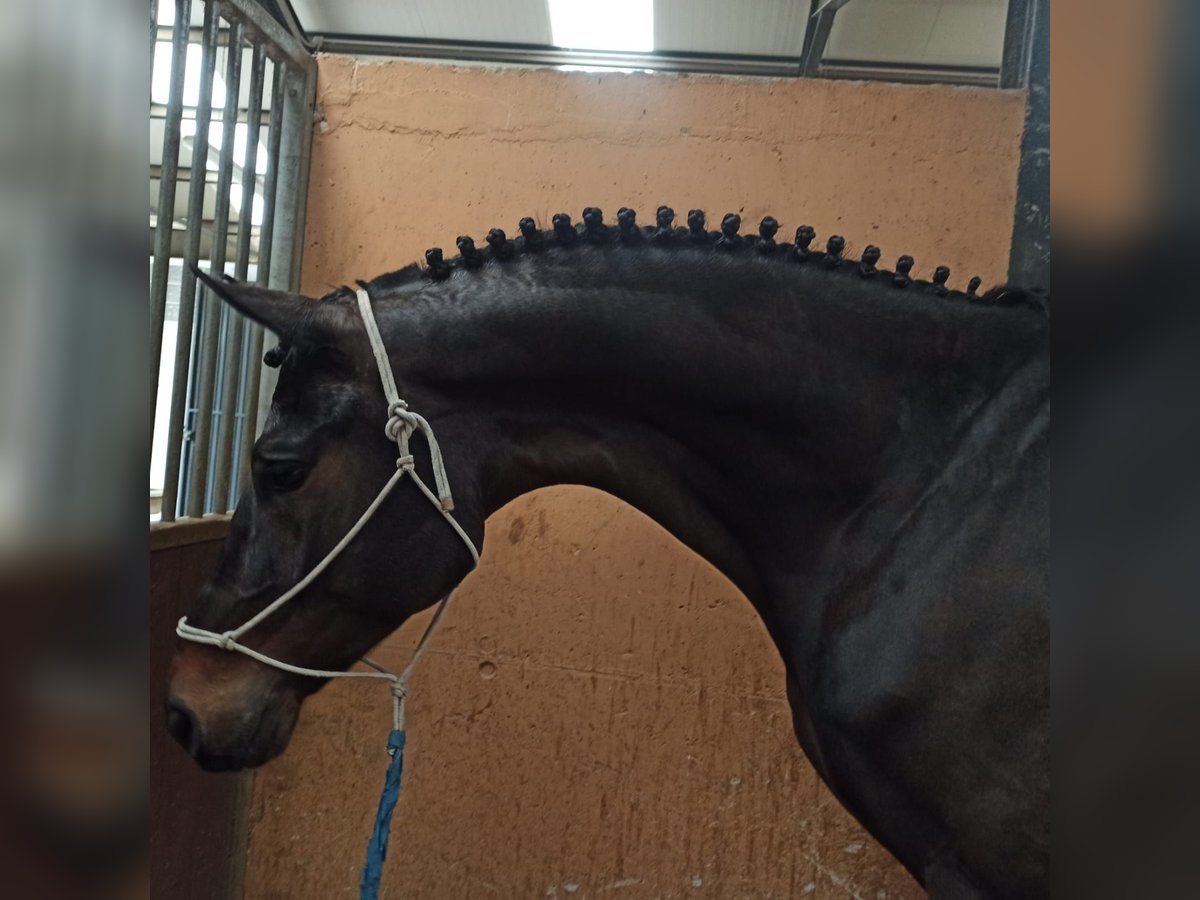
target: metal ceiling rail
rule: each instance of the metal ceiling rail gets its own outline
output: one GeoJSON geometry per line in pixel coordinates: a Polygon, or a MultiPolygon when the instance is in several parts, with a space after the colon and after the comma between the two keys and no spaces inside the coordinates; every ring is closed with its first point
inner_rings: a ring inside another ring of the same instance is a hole
{"type": "Polygon", "coordinates": [[[311,39],[317,52],[364,56],[387,56],[544,66],[589,66],[677,72],[769,76],[795,76],[800,74],[798,58],[793,57],[674,52],[661,51],[645,53],[590,50],[570,50],[544,46],[464,41],[452,41],[322,34],[311,39]]]}
{"type": "Polygon", "coordinates": [[[587,66],[620,69],[644,69],[663,72],[734,75],[758,77],[813,77],[856,80],[883,80],[900,83],[943,83],[996,88],[999,76],[998,69],[958,67],[917,66],[822,59],[813,52],[814,70],[804,71],[806,57],[730,55],[699,53],[628,53],[568,50],[531,46],[329,35],[318,35],[314,41],[316,51],[358,56],[385,56],[539,66],[587,66]]]}
{"type": "Polygon", "coordinates": [[[320,35],[314,40],[316,51],[357,56],[381,56],[539,66],[585,66],[619,69],[642,69],[665,72],[763,77],[812,77],[854,80],[883,80],[899,83],[943,83],[996,88],[1000,72],[993,68],[919,66],[822,59],[813,53],[814,70],[805,72],[805,57],[732,55],[677,52],[631,53],[567,50],[530,46],[328,35],[320,35]]]}
{"type": "Polygon", "coordinates": [[[908,84],[950,84],[962,87],[998,88],[1000,79],[1000,72],[997,68],[924,65],[906,65],[883,64],[857,60],[823,59],[818,66],[818,76],[829,79],[863,81],[877,81],[908,84]]]}
{"type": "MultiPolygon", "coordinates": [[[[899,83],[929,84],[938,83],[995,88],[1001,84],[1001,71],[994,67],[916,65],[826,58],[825,54],[835,17],[850,0],[810,0],[810,22],[803,45],[794,56],[665,51],[644,53],[565,49],[540,45],[317,32],[304,34],[288,1],[278,4],[279,12],[296,41],[316,52],[361,56],[382,56],[540,66],[579,66],[621,69],[643,69],[666,72],[775,77],[807,77],[850,80],[883,80],[899,83]]],[[[1014,7],[1020,7],[1032,0],[1011,0],[1014,7]]]]}

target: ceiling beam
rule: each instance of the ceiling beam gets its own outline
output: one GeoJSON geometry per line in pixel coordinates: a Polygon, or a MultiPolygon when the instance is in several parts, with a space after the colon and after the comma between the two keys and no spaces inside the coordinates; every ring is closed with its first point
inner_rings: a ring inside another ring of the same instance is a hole
{"type": "Polygon", "coordinates": [[[311,37],[315,48],[319,52],[364,56],[393,56],[550,66],[590,66],[665,71],[774,76],[794,76],[799,74],[797,59],[790,57],[782,57],[672,52],[653,52],[647,53],[570,50],[552,47],[480,42],[316,34],[311,37]]]}

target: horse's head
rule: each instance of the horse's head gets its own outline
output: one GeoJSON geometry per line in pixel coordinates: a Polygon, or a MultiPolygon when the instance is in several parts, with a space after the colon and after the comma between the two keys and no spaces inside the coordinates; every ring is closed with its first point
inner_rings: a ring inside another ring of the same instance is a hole
{"type": "MultiPolygon", "coordinates": [[[[251,465],[214,578],[198,595],[188,615],[189,624],[218,633],[238,628],[306,575],[348,531],[397,469],[397,445],[384,434],[388,408],[363,323],[351,298],[318,301],[244,285],[207,282],[239,311],[281,336],[279,381],[265,428],[254,447],[251,465]]],[[[342,554],[306,589],[240,638],[242,643],[273,659],[308,668],[343,670],[415,612],[435,602],[466,574],[472,562],[459,537],[413,485],[401,482],[342,554]]],[[[181,641],[171,668],[167,719],[171,731],[201,765],[214,770],[259,765],[281,752],[290,738],[303,699],[324,683],[320,679],[287,673],[236,652],[181,641]]],[[[471,502],[460,503],[457,517],[478,537],[483,521],[471,502]]],[[[427,473],[429,459],[423,439],[412,440],[418,471],[427,473]]],[[[457,497],[470,496],[470,486],[456,482],[457,497]]]]}

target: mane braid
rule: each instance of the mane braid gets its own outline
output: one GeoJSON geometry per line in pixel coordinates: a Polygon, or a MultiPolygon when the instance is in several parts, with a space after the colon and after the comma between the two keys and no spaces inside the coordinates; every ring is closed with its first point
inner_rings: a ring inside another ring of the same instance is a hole
{"type": "MultiPolygon", "coordinates": [[[[635,210],[622,206],[615,226],[605,225],[601,208],[585,207],[581,223],[573,223],[568,213],[555,213],[550,229],[539,229],[533,218],[523,217],[518,224],[519,237],[510,240],[502,229],[494,228],[487,234],[484,251],[477,248],[471,236],[462,235],[455,241],[460,254],[447,260],[438,246],[425,251],[426,267],[414,263],[359,284],[375,292],[450,278],[457,270],[474,270],[486,265],[503,265],[511,259],[549,252],[569,252],[572,247],[588,244],[602,246],[619,245],[628,252],[645,252],[641,248],[708,248],[718,253],[769,258],[784,266],[815,265],[863,279],[878,279],[880,283],[900,292],[918,291],[956,302],[967,302],[974,305],[1033,309],[1049,317],[1049,291],[1003,285],[978,295],[981,279],[973,277],[965,290],[950,290],[947,285],[951,272],[947,266],[937,267],[930,282],[910,277],[916,261],[909,255],[900,256],[893,271],[877,267],[882,251],[872,244],[865,248],[859,261],[844,258],[846,238],[834,234],[827,239],[825,251],[811,249],[817,233],[809,224],[796,229],[794,242],[774,240],[781,225],[770,215],[760,221],[755,238],[740,236],[741,216],[731,212],[722,217],[720,230],[707,230],[704,210],[689,210],[685,227],[675,227],[675,210],[661,205],[656,212],[656,225],[638,225],[635,210]]],[[[343,286],[324,296],[322,302],[353,296],[353,289],[343,286]]]]}

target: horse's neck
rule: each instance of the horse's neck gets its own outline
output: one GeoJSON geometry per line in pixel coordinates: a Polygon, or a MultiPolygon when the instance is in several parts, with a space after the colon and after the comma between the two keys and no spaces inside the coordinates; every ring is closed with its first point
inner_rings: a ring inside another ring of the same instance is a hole
{"type": "Polygon", "coordinates": [[[701,258],[698,265],[669,265],[661,272],[592,266],[583,285],[568,266],[535,260],[458,277],[413,299],[398,327],[410,336],[401,355],[406,374],[426,391],[449,457],[476,480],[485,515],[530,489],[557,483],[585,484],[606,490],[640,508],[723,571],[753,598],[762,595],[764,571],[803,567],[805,547],[816,548],[823,533],[874,493],[899,453],[938,454],[942,440],[1016,364],[988,344],[1006,341],[1002,330],[987,335],[964,315],[943,322],[926,299],[916,298],[904,315],[895,300],[861,296],[866,287],[845,273],[798,273],[784,268],[701,258]]]}

